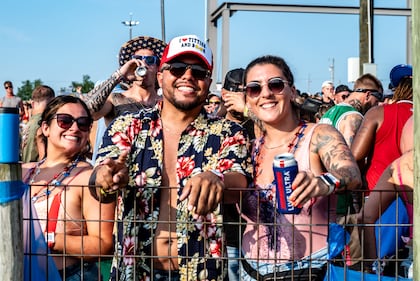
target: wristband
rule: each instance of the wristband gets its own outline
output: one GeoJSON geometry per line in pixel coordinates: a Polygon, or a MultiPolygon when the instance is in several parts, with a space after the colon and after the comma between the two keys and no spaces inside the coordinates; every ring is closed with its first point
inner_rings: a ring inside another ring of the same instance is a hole
{"type": "Polygon", "coordinates": [[[45,239],[47,243],[48,247],[48,248],[53,249],[55,244],[55,233],[53,232],[46,232],[45,235],[45,239]]]}
{"type": "Polygon", "coordinates": [[[329,195],[333,193],[336,189],[340,187],[340,181],[334,176],[330,173],[325,173],[319,176],[319,178],[327,185],[329,189],[327,193],[327,195],[329,195]]]}
{"type": "Polygon", "coordinates": [[[224,181],[224,177],[223,173],[218,170],[212,169],[214,170],[210,170],[210,172],[211,172],[217,176],[223,181],[224,181]]]}
{"type": "Polygon", "coordinates": [[[116,80],[119,81],[123,80],[125,77],[121,72],[120,69],[117,69],[114,74],[116,74],[115,77],[116,80]]]}

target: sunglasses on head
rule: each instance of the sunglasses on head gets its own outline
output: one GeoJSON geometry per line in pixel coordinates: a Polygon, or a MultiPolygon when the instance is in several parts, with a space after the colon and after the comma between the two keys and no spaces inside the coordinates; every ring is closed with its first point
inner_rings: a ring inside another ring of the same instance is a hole
{"type": "Polygon", "coordinates": [[[61,114],[57,114],[51,119],[56,119],[59,127],[66,130],[72,127],[72,126],[75,121],[77,125],[80,130],[86,132],[90,130],[93,121],[90,117],[84,116],[78,118],[74,118],[72,115],[63,113],[61,114]]]}
{"type": "Polygon", "coordinates": [[[158,60],[158,57],[156,56],[146,56],[138,55],[134,55],[133,54],[132,59],[143,60],[148,66],[157,64],[158,60]]]}
{"type": "Polygon", "coordinates": [[[264,85],[267,85],[270,91],[274,94],[278,94],[283,91],[285,85],[289,82],[277,77],[269,79],[266,83],[252,82],[248,83],[245,87],[245,91],[246,95],[252,98],[255,98],[259,96],[261,92],[264,85]]]}
{"type": "Polygon", "coordinates": [[[187,70],[191,68],[192,75],[195,79],[202,80],[209,77],[211,74],[209,70],[200,65],[188,64],[180,62],[173,62],[175,63],[168,64],[162,67],[162,71],[165,70],[169,70],[172,75],[178,78],[179,78],[184,75],[187,70]]]}

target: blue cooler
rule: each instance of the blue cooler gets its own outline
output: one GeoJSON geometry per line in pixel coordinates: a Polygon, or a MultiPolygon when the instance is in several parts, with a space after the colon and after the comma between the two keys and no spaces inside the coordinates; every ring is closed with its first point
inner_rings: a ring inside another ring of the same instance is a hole
{"type": "Polygon", "coordinates": [[[19,161],[20,144],[19,137],[19,109],[10,107],[0,107],[0,163],[18,163],[19,161]]]}

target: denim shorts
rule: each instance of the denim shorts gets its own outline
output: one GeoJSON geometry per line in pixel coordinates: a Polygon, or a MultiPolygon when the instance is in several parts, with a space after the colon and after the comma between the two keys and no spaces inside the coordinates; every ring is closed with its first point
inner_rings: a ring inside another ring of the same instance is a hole
{"type": "MultiPolygon", "coordinates": [[[[246,259],[247,262],[253,269],[258,270],[259,274],[264,275],[275,272],[282,272],[310,268],[321,268],[326,265],[327,261],[328,248],[324,248],[313,253],[309,256],[303,258],[299,260],[282,264],[265,263],[254,260],[246,259]]],[[[243,268],[241,263],[241,280],[247,281],[256,280],[250,276],[243,268]]]]}
{"type": "Polygon", "coordinates": [[[93,262],[83,263],[83,269],[80,262],[77,262],[76,264],[69,266],[62,270],[59,270],[59,273],[63,280],[68,281],[82,281],[80,280],[98,281],[102,280],[99,269],[98,268],[96,262],[93,262]],[[64,277],[64,270],[65,272],[65,280],[64,277]]]}

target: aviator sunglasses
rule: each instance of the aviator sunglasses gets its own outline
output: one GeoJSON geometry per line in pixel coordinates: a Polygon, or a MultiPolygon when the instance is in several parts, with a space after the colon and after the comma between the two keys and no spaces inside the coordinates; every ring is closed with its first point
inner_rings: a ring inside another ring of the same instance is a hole
{"type": "Polygon", "coordinates": [[[70,128],[73,124],[75,122],[80,130],[86,132],[90,130],[93,121],[90,117],[84,116],[78,118],[74,118],[72,115],[63,113],[61,114],[57,114],[52,118],[50,119],[56,119],[59,127],[66,130],[70,128]]]}
{"type": "Polygon", "coordinates": [[[165,70],[169,70],[172,75],[178,78],[179,78],[189,69],[191,69],[192,75],[195,78],[199,80],[203,80],[211,75],[210,71],[200,65],[188,64],[180,62],[173,62],[175,63],[168,64],[162,67],[162,71],[165,70]]]}
{"type": "Polygon", "coordinates": [[[138,55],[134,55],[133,54],[132,59],[143,60],[146,64],[150,66],[153,65],[157,64],[158,60],[158,57],[156,56],[146,56],[138,55]]]}
{"type": "Polygon", "coordinates": [[[252,98],[257,98],[260,94],[264,85],[267,85],[270,91],[274,94],[279,94],[284,89],[285,85],[285,84],[289,82],[278,77],[277,77],[269,79],[266,83],[252,82],[248,83],[245,87],[244,91],[245,91],[246,95],[252,98]]]}

